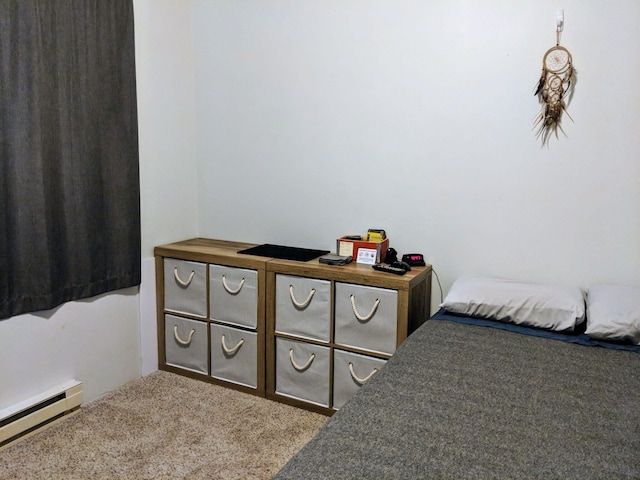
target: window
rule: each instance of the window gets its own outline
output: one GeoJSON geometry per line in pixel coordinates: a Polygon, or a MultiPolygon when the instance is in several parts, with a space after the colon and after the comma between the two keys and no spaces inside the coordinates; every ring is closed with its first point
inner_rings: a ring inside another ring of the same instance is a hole
{"type": "Polygon", "coordinates": [[[0,189],[0,319],[32,311],[50,309],[65,302],[140,284],[140,234],[139,183],[133,11],[132,0],[10,0],[0,2],[0,189]]]}

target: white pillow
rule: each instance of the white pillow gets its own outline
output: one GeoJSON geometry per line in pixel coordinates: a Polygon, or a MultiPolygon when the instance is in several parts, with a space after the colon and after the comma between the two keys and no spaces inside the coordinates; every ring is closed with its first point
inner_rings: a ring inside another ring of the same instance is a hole
{"type": "Polygon", "coordinates": [[[460,314],[478,316],[511,323],[559,331],[572,331],[585,320],[585,303],[582,291],[578,288],[562,287],[498,278],[476,277],[461,277],[455,281],[441,306],[448,311],[460,314]]]}
{"type": "Polygon", "coordinates": [[[640,346],[640,288],[605,285],[589,288],[587,299],[587,325],[585,333],[593,338],[601,340],[627,341],[640,346]]]}

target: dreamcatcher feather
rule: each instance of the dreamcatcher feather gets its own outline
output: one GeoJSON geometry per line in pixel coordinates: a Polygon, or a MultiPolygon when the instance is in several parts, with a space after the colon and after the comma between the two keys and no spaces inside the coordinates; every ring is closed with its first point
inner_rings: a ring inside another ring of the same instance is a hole
{"type": "Polygon", "coordinates": [[[543,57],[541,76],[536,86],[535,93],[541,105],[541,110],[535,121],[534,128],[537,128],[536,138],[541,139],[543,147],[547,143],[553,134],[558,138],[558,130],[566,135],[561,125],[562,116],[564,112],[573,121],[566,110],[572,98],[577,77],[572,62],[572,56],[567,49],[559,45],[559,26],[556,46],[549,49],[543,57]]]}

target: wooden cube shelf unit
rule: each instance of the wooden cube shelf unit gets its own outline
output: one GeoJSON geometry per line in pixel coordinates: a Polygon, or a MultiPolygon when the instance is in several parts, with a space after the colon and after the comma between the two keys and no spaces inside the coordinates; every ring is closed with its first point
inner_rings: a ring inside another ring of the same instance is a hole
{"type": "Polygon", "coordinates": [[[299,262],[236,253],[254,244],[197,238],[155,248],[158,322],[159,369],[226,386],[329,415],[338,409],[381,367],[397,348],[430,315],[431,266],[415,267],[403,277],[376,271],[368,265],[353,263],[343,266],[324,265],[315,260],[299,262]]]}
{"type": "Polygon", "coordinates": [[[236,251],[253,246],[245,243],[197,238],[155,247],[159,369],[226,386],[261,396],[265,396],[265,336],[266,258],[240,254],[236,251]]]}
{"type": "Polygon", "coordinates": [[[332,414],[391,357],[397,347],[430,315],[431,266],[416,267],[402,276],[376,271],[369,265],[354,263],[343,266],[332,266],[319,263],[317,259],[305,263],[274,259],[267,263],[266,357],[267,365],[266,394],[268,398],[323,413],[332,414]]]}

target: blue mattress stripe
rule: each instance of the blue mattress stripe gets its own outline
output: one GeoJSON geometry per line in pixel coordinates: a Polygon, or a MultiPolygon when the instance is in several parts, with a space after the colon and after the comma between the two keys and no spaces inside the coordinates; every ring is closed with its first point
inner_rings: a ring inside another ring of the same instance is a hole
{"type": "Polygon", "coordinates": [[[597,346],[611,349],[632,351],[640,354],[640,346],[629,344],[609,342],[592,339],[589,335],[582,333],[568,333],[558,332],[502,322],[479,317],[467,316],[448,312],[443,307],[429,319],[436,320],[452,321],[471,325],[482,326],[510,331],[522,334],[534,336],[588,346],[597,346]]]}

